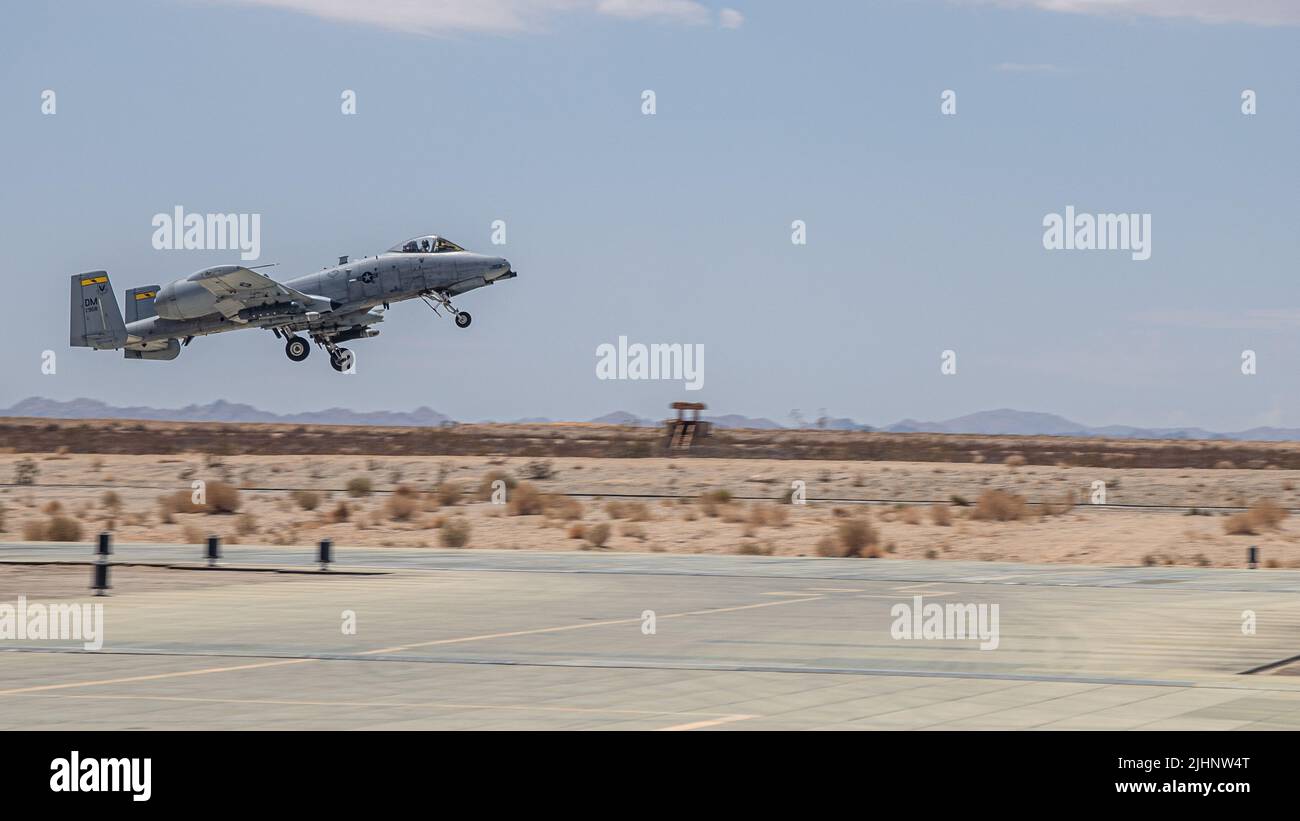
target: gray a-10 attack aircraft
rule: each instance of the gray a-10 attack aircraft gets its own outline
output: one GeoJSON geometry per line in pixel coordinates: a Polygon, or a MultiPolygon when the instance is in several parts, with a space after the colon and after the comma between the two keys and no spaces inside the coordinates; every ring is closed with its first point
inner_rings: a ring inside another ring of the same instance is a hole
{"type": "Polygon", "coordinates": [[[310,347],[302,332],[329,352],[331,365],[339,372],[349,369],[353,358],[340,342],[377,336],[375,328],[390,303],[421,297],[437,314],[439,306],[447,310],[461,329],[470,326],[471,315],[452,306],[451,297],[516,276],[507,259],[471,253],[444,238],[430,234],[399,243],[378,256],[352,260],[342,256],[336,266],[280,283],[241,265],[224,265],[204,269],[164,286],[143,286],[127,290],[125,320],[120,312],[106,271],[72,275],[70,345],[105,350],[123,349],[127,359],[172,360],[194,337],[248,328],[266,328],[285,341],[286,356],[297,363],[308,358],[310,347]]]}

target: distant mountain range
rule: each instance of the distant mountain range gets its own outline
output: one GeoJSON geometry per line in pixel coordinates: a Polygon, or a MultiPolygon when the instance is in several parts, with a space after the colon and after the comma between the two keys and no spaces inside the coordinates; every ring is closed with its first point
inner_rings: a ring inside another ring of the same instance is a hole
{"type": "MultiPolygon", "coordinates": [[[[132,419],[167,421],[397,426],[437,426],[454,422],[450,417],[424,406],[408,412],[377,411],[365,412],[339,408],[283,414],[260,410],[250,405],[219,400],[206,404],[170,409],[147,407],[116,407],[95,399],[82,398],[63,401],[32,397],[0,410],[0,416],[72,419],[132,419]]],[[[1054,414],[1003,409],[978,412],[943,421],[927,422],[908,419],[877,429],[846,418],[826,419],[820,427],[837,430],[944,433],[996,435],[1050,435],[1092,437],[1158,439],[1269,441],[1300,441],[1300,428],[1258,427],[1226,434],[1193,427],[1171,428],[1147,428],[1118,425],[1091,427],[1054,414]]],[[[727,414],[703,417],[719,427],[772,430],[793,429],[768,419],[727,414]]],[[[657,427],[662,421],[643,417],[624,411],[617,411],[589,420],[593,423],[657,427]]],[[[544,423],[556,420],[534,417],[516,421],[520,423],[544,423]]]]}
{"type": "Polygon", "coordinates": [[[62,401],[33,397],[21,401],[7,409],[0,409],[0,416],[15,416],[72,419],[128,419],[170,421],[255,422],[301,424],[401,426],[437,426],[453,420],[425,406],[410,412],[359,412],[341,408],[286,414],[279,414],[260,410],[250,405],[219,400],[203,405],[189,405],[176,409],[161,409],[143,406],[131,407],[115,407],[98,400],[84,398],[62,401]]]}

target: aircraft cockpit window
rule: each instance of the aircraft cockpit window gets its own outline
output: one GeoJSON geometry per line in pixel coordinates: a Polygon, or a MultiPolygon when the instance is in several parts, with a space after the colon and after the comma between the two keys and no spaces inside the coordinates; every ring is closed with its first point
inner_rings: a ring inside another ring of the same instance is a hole
{"type": "Polygon", "coordinates": [[[434,235],[414,238],[391,248],[389,252],[412,253],[435,253],[457,251],[465,251],[461,247],[450,241],[434,235]]]}

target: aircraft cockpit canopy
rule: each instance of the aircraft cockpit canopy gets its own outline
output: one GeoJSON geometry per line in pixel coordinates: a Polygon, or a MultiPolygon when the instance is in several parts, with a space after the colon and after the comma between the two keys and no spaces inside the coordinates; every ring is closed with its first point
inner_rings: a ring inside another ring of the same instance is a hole
{"type": "Polygon", "coordinates": [[[387,252],[398,253],[435,253],[459,251],[464,251],[463,248],[444,238],[434,235],[426,235],[408,240],[389,248],[387,252]]]}

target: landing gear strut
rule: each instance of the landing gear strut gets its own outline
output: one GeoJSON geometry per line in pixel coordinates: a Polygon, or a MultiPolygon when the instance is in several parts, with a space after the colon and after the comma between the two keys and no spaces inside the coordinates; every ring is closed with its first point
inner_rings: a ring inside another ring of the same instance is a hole
{"type": "Polygon", "coordinates": [[[340,347],[334,347],[330,352],[330,363],[332,368],[338,372],[342,373],[348,370],[353,366],[354,360],[353,356],[349,349],[340,347]]]}
{"type": "Polygon", "coordinates": [[[289,359],[295,362],[300,362],[306,359],[310,353],[310,347],[307,341],[301,337],[295,335],[288,338],[285,348],[285,352],[289,359]]]}
{"type": "Polygon", "coordinates": [[[472,316],[467,312],[457,310],[452,304],[448,295],[441,291],[430,291],[421,295],[429,306],[434,310],[435,314],[441,315],[438,310],[439,306],[445,309],[454,317],[455,324],[460,328],[468,328],[472,321],[472,316]]]}

